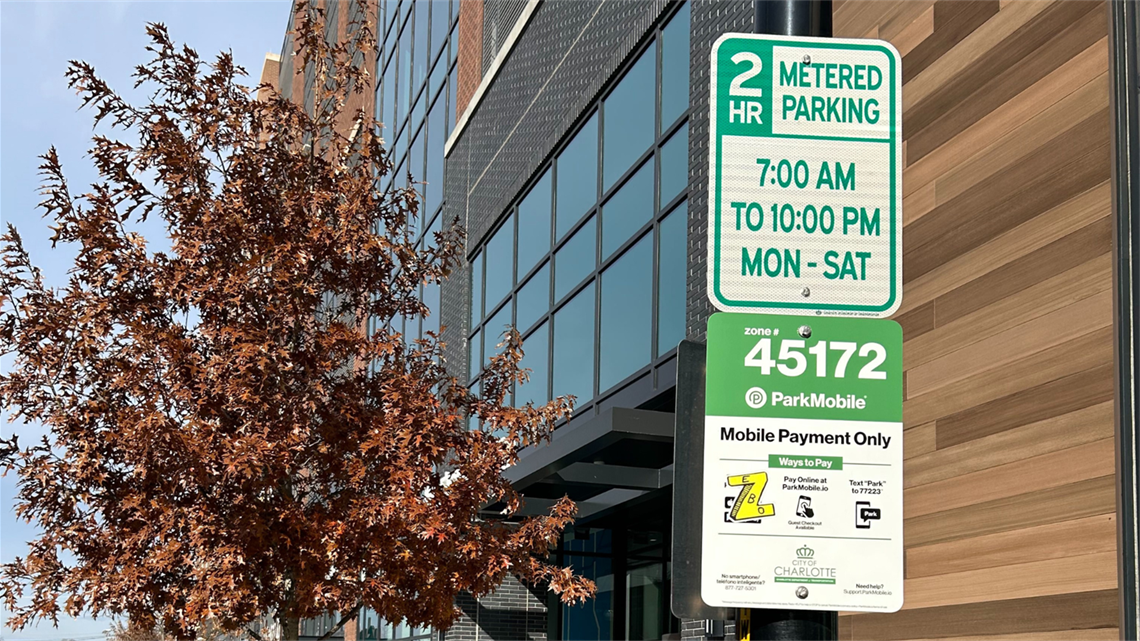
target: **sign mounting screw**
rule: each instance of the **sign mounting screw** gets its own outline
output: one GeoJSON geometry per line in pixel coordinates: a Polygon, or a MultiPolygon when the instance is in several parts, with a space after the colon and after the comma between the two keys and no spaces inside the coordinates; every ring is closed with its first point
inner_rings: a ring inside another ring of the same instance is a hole
{"type": "Polygon", "coordinates": [[[798,332],[801,337],[806,339],[811,337],[812,333],[811,327],[807,325],[803,325],[798,328],[798,332]]]}

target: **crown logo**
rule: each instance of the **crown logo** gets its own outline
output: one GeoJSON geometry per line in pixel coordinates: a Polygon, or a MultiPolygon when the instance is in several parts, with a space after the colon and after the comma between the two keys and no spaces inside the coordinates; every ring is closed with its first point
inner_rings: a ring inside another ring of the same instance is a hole
{"type": "Polygon", "coordinates": [[[796,550],[797,554],[797,557],[802,559],[811,558],[814,556],[814,550],[806,545],[796,550]]]}

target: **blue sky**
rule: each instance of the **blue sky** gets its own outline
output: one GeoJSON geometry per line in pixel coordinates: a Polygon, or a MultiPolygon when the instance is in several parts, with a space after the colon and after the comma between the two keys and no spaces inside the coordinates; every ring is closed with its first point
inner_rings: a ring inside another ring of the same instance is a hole
{"type": "MultiPolygon", "coordinates": [[[[288,18],[289,0],[195,2],[191,0],[135,2],[20,2],[0,0],[0,220],[16,224],[36,263],[43,268],[48,283],[63,286],[73,253],[68,248],[50,249],[48,224],[37,209],[38,157],[54,144],[57,148],[74,194],[96,177],[85,157],[92,133],[90,110],[76,111],[80,103],[66,85],[64,74],[69,59],[84,60],[94,65],[98,73],[125,96],[132,98],[130,74],[134,65],[147,60],[145,23],[164,22],[176,42],[188,44],[209,61],[218,51],[231,50],[237,63],[247,69],[251,86],[259,79],[265,52],[280,53],[288,18]]],[[[16,519],[13,512],[14,478],[0,479],[0,559],[5,562],[22,554],[36,529],[16,519]]],[[[89,619],[61,620],[58,630],[45,623],[16,633],[5,627],[6,613],[0,612],[0,640],[21,640],[99,637],[109,622],[89,619]]],[[[2,423],[0,430],[6,435],[18,430],[23,440],[31,440],[41,431],[35,427],[2,423]]],[[[159,245],[164,245],[160,226],[149,226],[143,231],[159,245]]]]}

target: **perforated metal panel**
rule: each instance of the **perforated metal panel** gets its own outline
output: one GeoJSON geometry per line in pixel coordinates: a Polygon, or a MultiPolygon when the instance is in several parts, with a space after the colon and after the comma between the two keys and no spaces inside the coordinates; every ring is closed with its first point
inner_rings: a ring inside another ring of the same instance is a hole
{"type": "Polygon", "coordinates": [[[506,39],[526,5],[528,0],[484,0],[483,7],[483,40],[481,70],[483,74],[487,72],[492,62],[502,47],[506,39]]]}

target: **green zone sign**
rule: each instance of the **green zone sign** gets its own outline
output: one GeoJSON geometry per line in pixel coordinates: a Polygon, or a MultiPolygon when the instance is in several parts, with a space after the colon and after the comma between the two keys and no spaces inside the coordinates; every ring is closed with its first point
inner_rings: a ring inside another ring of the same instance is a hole
{"type": "Polygon", "coordinates": [[[892,320],[721,313],[713,315],[708,322],[702,530],[701,599],[710,606],[719,607],[894,612],[903,604],[903,500],[902,331],[892,320]]]}
{"type": "Polygon", "coordinates": [[[714,42],[711,58],[708,294],[720,311],[882,317],[890,316],[901,305],[902,165],[901,58],[886,41],[774,36],[730,33],[714,42]]]}

